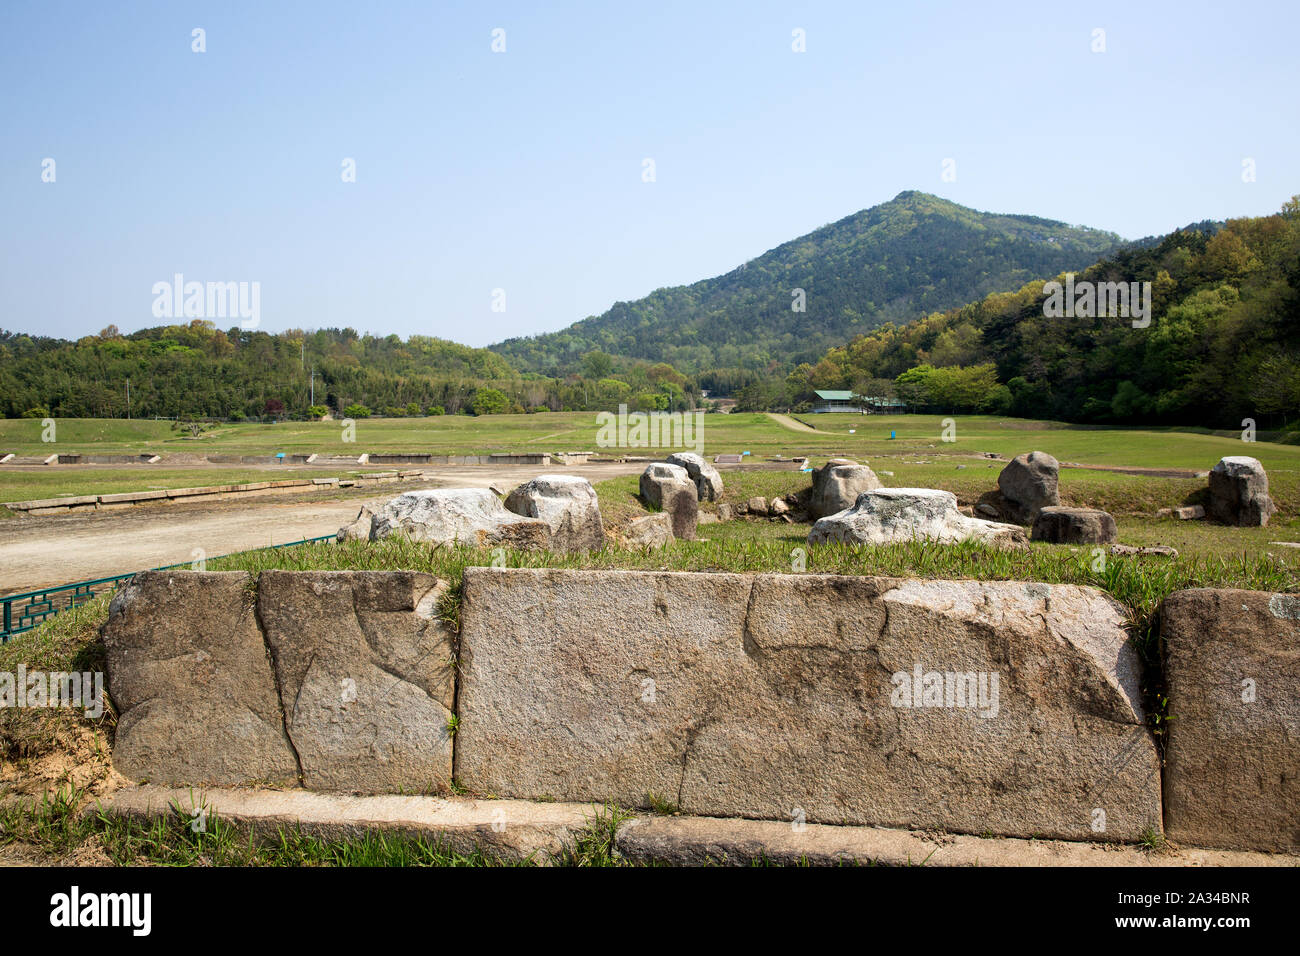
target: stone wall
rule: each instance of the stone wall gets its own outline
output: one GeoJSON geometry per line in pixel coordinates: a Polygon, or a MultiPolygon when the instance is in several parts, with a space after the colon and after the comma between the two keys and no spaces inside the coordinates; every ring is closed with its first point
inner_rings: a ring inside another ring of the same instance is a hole
{"type": "Polygon", "coordinates": [[[1063,585],[828,576],[469,568],[464,577],[458,637],[439,622],[446,583],[412,572],[264,572],[258,579],[242,573],[149,572],[118,594],[104,630],[111,694],[120,714],[113,760],[124,776],[168,785],[287,783],[334,792],[431,792],[460,786],[493,796],[644,805],[650,795],[692,814],[815,823],[881,825],[1012,836],[1134,842],[1162,829],[1188,844],[1277,850],[1298,844],[1297,626],[1300,599],[1247,592],[1191,591],[1172,595],[1164,608],[1172,727],[1164,783],[1143,703],[1140,664],[1127,638],[1124,610],[1098,589],[1063,585]],[[1244,710],[1230,692],[1248,678],[1258,689],[1253,710],[1244,710]]]}

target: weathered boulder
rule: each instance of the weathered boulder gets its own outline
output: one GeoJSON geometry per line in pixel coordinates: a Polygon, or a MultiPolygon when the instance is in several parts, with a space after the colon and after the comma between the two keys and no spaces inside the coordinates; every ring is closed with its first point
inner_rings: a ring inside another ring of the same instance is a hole
{"type": "Polygon", "coordinates": [[[439,545],[463,544],[473,546],[506,545],[523,549],[546,549],[550,543],[550,527],[542,520],[522,517],[507,511],[501,501],[488,488],[419,490],[406,493],[386,502],[372,523],[371,540],[378,540],[396,533],[405,534],[414,540],[439,545]]]}
{"type": "Polygon", "coordinates": [[[258,582],[258,613],[274,662],[288,734],[301,764],[304,785],[311,789],[356,792],[423,792],[448,788],[452,772],[452,743],[448,724],[454,701],[454,647],[452,635],[438,620],[438,601],[448,586],[430,575],[416,572],[307,571],[263,571],[258,582]]]}
{"type": "Polygon", "coordinates": [[[102,634],[106,650],[108,692],[118,712],[112,763],[124,777],[168,785],[236,785],[254,782],[290,786],[298,781],[298,766],[286,734],[268,651],[255,616],[253,578],[244,572],[147,571],[138,574],[114,596],[102,634]]]}
{"type": "Polygon", "coordinates": [[[1043,452],[1036,451],[1019,455],[1006,465],[998,476],[998,490],[981,497],[981,503],[992,506],[1003,520],[1022,525],[1031,525],[1042,507],[1059,505],[1059,463],[1054,457],[1043,452]]]}
{"type": "Polygon", "coordinates": [[[548,525],[551,534],[550,549],[560,551],[592,551],[602,549],[605,540],[604,527],[596,492],[588,480],[570,475],[540,475],[517,487],[507,496],[504,503],[507,510],[522,517],[542,519],[548,525]]]}
{"type": "Polygon", "coordinates": [[[1209,514],[1216,520],[1230,525],[1247,526],[1265,526],[1273,513],[1277,510],[1269,494],[1267,475],[1261,463],[1253,457],[1241,456],[1228,456],[1221,459],[1208,474],[1210,495],[1209,514]]]}
{"type": "Polygon", "coordinates": [[[956,498],[952,493],[940,490],[909,488],[882,488],[861,494],[852,509],[817,520],[808,536],[809,544],[832,542],[879,545],[922,539],[942,543],[953,543],[971,538],[1000,547],[1022,547],[1028,543],[1023,529],[1016,525],[996,523],[963,515],[958,511],[956,498]]]}
{"type": "Polygon", "coordinates": [[[374,515],[368,507],[362,506],[356,518],[351,524],[341,527],[337,533],[336,540],[340,543],[351,540],[369,540],[374,519],[374,515]]]}
{"type": "Polygon", "coordinates": [[[623,532],[624,543],[629,547],[650,548],[661,548],[674,540],[671,515],[663,512],[637,518],[630,522],[623,532]]]}
{"type": "Polygon", "coordinates": [[[657,508],[671,516],[672,530],[675,537],[687,540],[694,539],[698,520],[698,490],[684,467],[666,463],[651,463],[639,478],[640,495],[647,505],[657,508]]]}
{"type": "Polygon", "coordinates": [[[1159,763],[1141,705],[1138,658],[1127,641],[1124,609],[1096,589],[1066,585],[821,576],[468,568],[464,580],[457,773],[465,787],[504,796],[641,803],[649,791],[667,797],[690,814],[921,828],[1067,839],[1133,841],[1160,824],[1159,763]]]}
{"type": "Polygon", "coordinates": [[[716,501],[722,497],[724,490],[723,480],[717,469],[700,455],[690,452],[679,452],[667,456],[667,462],[685,468],[692,481],[696,484],[699,501],[716,501]]]}
{"type": "Polygon", "coordinates": [[[870,467],[845,459],[833,459],[812,472],[812,487],[807,498],[807,511],[814,519],[829,516],[853,507],[861,493],[881,488],[881,482],[870,467]]]}
{"type": "Polygon", "coordinates": [[[1160,635],[1166,649],[1166,674],[1169,715],[1165,773],[1165,817],[1170,838],[1191,845],[1295,852],[1300,845],[1300,596],[1228,589],[1191,589],[1172,593],[1160,610],[1160,635]]]}
{"type": "Polygon", "coordinates": [[[1113,516],[1101,510],[1055,506],[1049,506],[1041,509],[1034,520],[1031,531],[1031,540],[1052,543],[1075,544],[1109,544],[1117,541],[1117,527],[1113,516]]]}

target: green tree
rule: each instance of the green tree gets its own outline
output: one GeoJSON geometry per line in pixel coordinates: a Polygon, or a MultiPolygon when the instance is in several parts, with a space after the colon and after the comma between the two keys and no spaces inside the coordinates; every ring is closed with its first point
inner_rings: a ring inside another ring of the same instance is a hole
{"type": "Polygon", "coordinates": [[[473,411],[475,415],[485,415],[505,413],[510,403],[506,395],[498,389],[492,388],[479,388],[475,394],[472,406],[473,411]]]}

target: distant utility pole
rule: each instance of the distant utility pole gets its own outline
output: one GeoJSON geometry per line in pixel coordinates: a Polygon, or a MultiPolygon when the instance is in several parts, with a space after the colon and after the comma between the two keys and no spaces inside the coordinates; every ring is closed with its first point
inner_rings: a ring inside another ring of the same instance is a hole
{"type": "Polygon", "coordinates": [[[130,391],[130,381],[128,376],[126,383],[126,387],[127,417],[129,421],[131,418],[130,391]]]}
{"type": "Polygon", "coordinates": [[[311,398],[308,406],[315,406],[314,397],[314,365],[311,370],[311,393],[310,391],[311,398]]]}

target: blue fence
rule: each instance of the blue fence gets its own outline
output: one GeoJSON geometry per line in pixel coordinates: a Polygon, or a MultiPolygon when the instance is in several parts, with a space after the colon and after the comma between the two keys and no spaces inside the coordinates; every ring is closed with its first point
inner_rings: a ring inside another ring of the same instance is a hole
{"type": "MultiPolygon", "coordinates": [[[[31,629],[61,611],[79,606],[102,594],[116,589],[140,572],[130,573],[56,586],[0,597],[0,607],[3,617],[3,628],[0,632],[0,643],[6,642],[15,635],[31,629]]],[[[335,540],[336,535],[327,535],[269,546],[274,549],[335,540]]],[[[183,562],[154,569],[167,570],[192,566],[192,562],[183,562]]]]}

